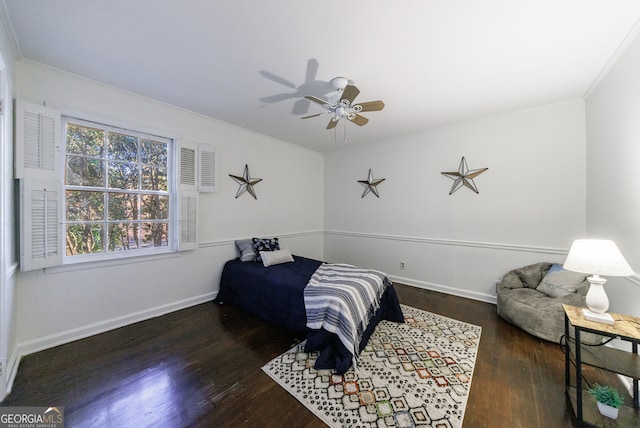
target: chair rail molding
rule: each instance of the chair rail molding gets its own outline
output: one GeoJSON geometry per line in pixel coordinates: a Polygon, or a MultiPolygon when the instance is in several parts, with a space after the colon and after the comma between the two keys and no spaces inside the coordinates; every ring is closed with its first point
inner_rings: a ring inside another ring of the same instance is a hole
{"type": "Polygon", "coordinates": [[[345,236],[362,238],[388,240],[401,242],[401,241],[427,244],[482,248],[497,250],[514,251],[559,255],[567,255],[568,249],[545,247],[536,246],[486,242],[445,239],[441,238],[419,237],[359,232],[354,232],[331,230],[326,230],[325,235],[345,236]]]}
{"type": "Polygon", "coordinates": [[[624,278],[634,283],[635,284],[640,286],[640,274],[637,274],[637,273],[632,276],[626,277],[624,278]]]}
{"type": "MultiPolygon", "coordinates": [[[[280,238],[290,238],[307,237],[320,235],[322,236],[324,232],[321,230],[313,230],[309,231],[305,231],[282,233],[261,233],[253,235],[254,236],[260,235],[261,236],[276,236],[280,238]]],[[[241,237],[230,239],[231,238],[200,242],[199,248],[216,247],[220,246],[235,245],[235,240],[242,238],[247,238],[249,235],[241,237]]]]}

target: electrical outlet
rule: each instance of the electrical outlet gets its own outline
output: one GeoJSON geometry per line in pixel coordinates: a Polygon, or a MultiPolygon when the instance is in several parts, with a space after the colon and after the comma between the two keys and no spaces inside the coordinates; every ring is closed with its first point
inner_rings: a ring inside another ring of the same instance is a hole
{"type": "Polygon", "coordinates": [[[400,269],[404,270],[405,268],[405,263],[404,261],[400,261],[400,269]]]}

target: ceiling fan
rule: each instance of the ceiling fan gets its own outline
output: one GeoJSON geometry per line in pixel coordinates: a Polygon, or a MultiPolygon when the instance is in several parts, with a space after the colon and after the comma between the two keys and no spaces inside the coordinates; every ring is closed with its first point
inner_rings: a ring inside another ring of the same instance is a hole
{"type": "Polygon", "coordinates": [[[360,92],[357,87],[349,83],[347,79],[343,77],[337,77],[331,80],[332,85],[338,92],[338,101],[333,102],[309,95],[305,96],[305,98],[316,103],[321,105],[329,111],[302,117],[304,119],[320,116],[326,114],[333,114],[326,128],[331,129],[335,127],[340,119],[346,119],[360,126],[367,124],[369,119],[359,114],[362,112],[375,111],[381,111],[384,107],[384,103],[380,100],[358,103],[353,102],[360,92]]]}

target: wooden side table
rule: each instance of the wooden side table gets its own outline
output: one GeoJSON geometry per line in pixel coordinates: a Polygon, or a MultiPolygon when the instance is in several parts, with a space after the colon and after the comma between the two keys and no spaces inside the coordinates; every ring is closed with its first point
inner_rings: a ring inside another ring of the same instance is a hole
{"type": "Polygon", "coordinates": [[[640,427],[640,397],[639,390],[640,368],[640,355],[637,348],[640,343],[640,318],[619,314],[611,313],[615,321],[614,325],[609,325],[586,320],[582,313],[582,308],[563,304],[565,315],[565,334],[566,338],[565,353],[565,387],[580,426],[607,427],[640,427]],[[595,400],[583,390],[582,368],[583,364],[631,377],[633,381],[633,400],[632,407],[624,404],[620,409],[618,419],[614,420],[604,417],[598,412],[595,400]],[[604,346],[590,346],[581,343],[581,332],[589,332],[607,337],[620,339],[631,343],[631,352],[604,346]],[[575,372],[576,386],[571,386],[570,369],[572,357],[575,364],[575,372]],[[570,335],[570,324],[574,327],[575,336],[572,340],[570,335]]]}

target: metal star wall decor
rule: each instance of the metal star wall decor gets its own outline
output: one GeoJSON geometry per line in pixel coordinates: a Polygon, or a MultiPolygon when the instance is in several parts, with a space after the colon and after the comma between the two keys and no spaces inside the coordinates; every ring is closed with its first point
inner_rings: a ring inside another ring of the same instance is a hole
{"type": "Polygon", "coordinates": [[[469,170],[464,156],[463,156],[460,163],[458,171],[454,172],[441,172],[441,173],[454,181],[451,189],[448,195],[452,194],[461,187],[464,186],[470,189],[476,193],[480,193],[479,192],[473,180],[476,177],[487,170],[489,168],[484,168],[469,170]]]}
{"type": "Polygon", "coordinates": [[[364,198],[371,191],[375,196],[379,198],[379,194],[376,186],[385,181],[385,178],[379,179],[374,179],[372,173],[371,169],[369,169],[368,178],[367,180],[358,180],[358,183],[362,184],[365,188],[361,198],[364,198]]]}
{"type": "Polygon", "coordinates": [[[242,177],[231,174],[228,175],[240,185],[236,194],[236,198],[247,192],[252,195],[255,200],[257,197],[253,186],[263,180],[260,178],[251,178],[249,172],[247,163],[245,165],[244,172],[242,177]]]}

